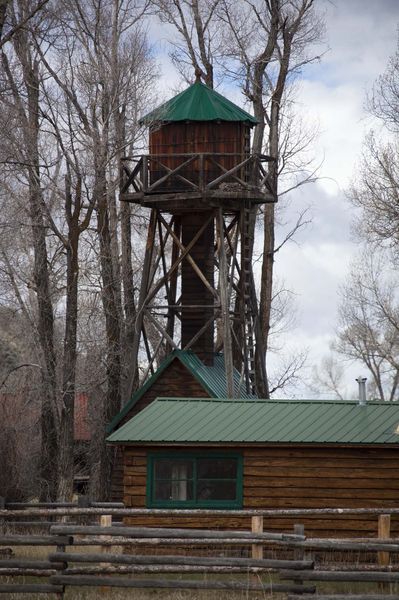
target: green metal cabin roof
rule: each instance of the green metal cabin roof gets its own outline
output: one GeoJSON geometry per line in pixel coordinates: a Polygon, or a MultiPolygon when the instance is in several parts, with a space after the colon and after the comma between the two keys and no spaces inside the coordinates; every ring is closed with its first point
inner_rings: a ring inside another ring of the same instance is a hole
{"type": "Polygon", "coordinates": [[[125,443],[282,443],[341,444],[398,444],[399,404],[370,402],[364,407],[353,401],[267,400],[205,399],[175,399],[159,398],[115,432],[108,438],[108,442],[125,443]]]}
{"type": "Polygon", "coordinates": [[[190,121],[223,121],[246,122],[252,125],[256,124],[257,120],[251,115],[211,88],[200,82],[196,82],[181,93],[166,102],[142,118],[140,123],[149,124],[156,121],[167,122],[190,121]]]}
{"type": "MultiPolygon", "coordinates": [[[[143,395],[161,375],[174,359],[178,359],[206,390],[210,397],[223,398],[227,396],[227,384],[226,380],[224,358],[222,354],[215,354],[213,366],[204,365],[197,355],[191,351],[175,350],[165,359],[157,370],[146,382],[132,397],[125,405],[120,412],[116,415],[107,428],[108,433],[113,431],[118,424],[128,413],[143,395]]],[[[247,393],[238,371],[234,369],[233,377],[234,381],[234,389],[236,397],[251,399],[254,397],[247,393]]]]}

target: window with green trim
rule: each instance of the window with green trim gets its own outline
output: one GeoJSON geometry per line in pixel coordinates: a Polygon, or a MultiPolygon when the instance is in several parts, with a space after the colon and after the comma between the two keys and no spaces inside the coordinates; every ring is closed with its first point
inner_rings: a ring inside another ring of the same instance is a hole
{"type": "Polygon", "coordinates": [[[148,455],[147,492],[147,506],[152,507],[173,507],[190,508],[194,507],[213,508],[242,508],[242,456],[235,454],[187,454],[164,453],[148,455]]]}

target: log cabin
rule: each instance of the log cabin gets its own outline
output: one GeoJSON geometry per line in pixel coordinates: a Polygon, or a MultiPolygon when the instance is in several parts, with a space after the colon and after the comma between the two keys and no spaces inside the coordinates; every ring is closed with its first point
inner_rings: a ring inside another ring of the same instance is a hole
{"type": "MultiPolygon", "coordinates": [[[[203,363],[193,351],[174,350],[162,363],[149,379],[135,392],[130,400],[114,418],[108,427],[108,434],[124,424],[155,400],[157,397],[166,395],[176,397],[186,396],[203,398],[225,398],[227,390],[226,374],[223,355],[216,352],[211,365],[203,363]]],[[[123,501],[123,455],[119,446],[116,451],[112,480],[111,501],[123,501]]],[[[238,371],[234,369],[233,375],[235,396],[244,399],[250,399],[254,397],[247,392],[242,380],[238,371]]]]}
{"type": "MultiPolygon", "coordinates": [[[[107,441],[123,449],[123,472],[124,501],[127,507],[150,508],[269,509],[280,508],[382,508],[399,507],[399,411],[396,403],[368,402],[365,406],[356,401],[227,399],[209,398],[158,398],[110,435],[107,441]]],[[[301,518],[307,534],[319,537],[375,536],[377,531],[376,517],[358,516],[301,518]]],[[[222,516],[201,519],[201,527],[249,527],[249,519],[222,516]]],[[[267,530],[292,530],[295,521],[291,518],[276,518],[267,521],[267,530]]],[[[141,524],[163,525],[171,519],[158,516],[142,518],[141,524]]],[[[199,526],[193,519],[180,517],[172,520],[178,526],[199,526]]],[[[393,536],[399,534],[399,523],[394,519],[392,523],[393,536]]]]}

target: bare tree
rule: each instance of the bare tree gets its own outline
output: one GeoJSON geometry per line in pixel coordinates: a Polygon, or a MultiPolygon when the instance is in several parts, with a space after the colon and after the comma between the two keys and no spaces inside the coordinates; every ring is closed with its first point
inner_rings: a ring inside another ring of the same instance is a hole
{"type": "Polygon", "coordinates": [[[178,33],[178,38],[169,40],[172,46],[171,57],[173,63],[179,72],[187,82],[192,83],[194,72],[200,75],[208,86],[214,88],[214,64],[221,38],[217,23],[216,12],[222,0],[151,0],[155,7],[162,22],[172,25],[178,33]]]}
{"type": "Polygon", "coordinates": [[[379,119],[380,119],[389,130],[395,133],[399,133],[399,38],[395,54],[389,59],[387,67],[385,71],[377,80],[368,101],[369,110],[379,119]]]}
{"type": "Polygon", "coordinates": [[[6,43],[11,40],[17,31],[27,26],[30,20],[47,4],[49,0],[40,0],[34,4],[27,7],[27,9],[17,22],[13,19],[12,25],[5,35],[3,35],[4,26],[7,19],[7,11],[11,12],[12,0],[0,0],[0,48],[6,43]]]}
{"type": "MultiPolygon", "coordinates": [[[[314,10],[314,0],[297,0],[293,2],[272,0],[268,2],[246,3],[243,9],[241,5],[235,9],[225,2],[224,17],[232,34],[230,55],[234,57],[238,64],[237,75],[241,77],[244,92],[253,107],[255,116],[258,120],[253,139],[253,152],[261,154],[264,149],[276,160],[269,163],[269,178],[276,200],[281,192],[279,182],[295,145],[297,145],[296,153],[305,144],[284,134],[284,114],[288,112],[286,98],[288,94],[288,79],[298,73],[303,65],[319,58],[308,54],[309,49],[315,42],[320,40],[323,28],[323,23],[314,10]],[[256,31],[256,35],[248,35],[248,30],[256,31]],[[269,129],[265,137],[266,124],[269,129]]],[[[259,311],[262,336],[261,346],[258,350],[258,364],[266,361],[269,344],[273,290],[273,274],[275,254],[275,205],[271,203],[264,206],[263,237],[263,253],[259,311]]],[[[270,391],[266,382],[266,388],[258,391],[268,398],[270,391]]],[[[312,177],[306,176],[304,181],[312,180],[312,177]]]]}
{"type": "MultiPolygon", "coordinates": [[[[9,90],[8,101],[14,104],[18,114],[19,145],[14,145],[19,163],[24,166],[24,176],[28,182],[30,215],[34,253],[34,268],[33,281],[37,302],[37,328],[45,369],[43,369],[43,402],[41,415],[42,423],[42,462],[41,475],[43,482],[48,482],[48,493],[51,498],[55,496],[58,448],[57,438],[58,424],[56,366],[57,362],[54,341],[54,323],[53,304],[51,294],[43,195],[41,180],[42,175],[40,149],[40,101],[39,97],[40,81],[39,63],[37,53],[33,50],[31,36],[23,28],[16,28],[12,40],[13,49],[16,59],[11,67],[8,55],[2,50],[2,61],[4,72],[4,80],[9,90]]],[[[30,10],[25,0],[17,0],[10,5],[11,19],[15,24],[25,19],[30,10]]]]}
{"type": "Polygon", "coordinates": [[[342,365],[332,353],[322,358],[319,365],[313,367],[312,372],[312,379],[309,386],[311,391],[319,396],[326,393],[333,396],[336,399],[343,400],[346,398],[345,383],[344,381],[345,371],[342,365]]]}
{"type": "MultiPolygon", "coordinates": [[[[101,286],[107,345],[106,355],[107,389],[100,429],[95,436],[102,449],[101,469],[92,480],[98,482],[97,493],[107,494],[113,454],[105,448],[105,426],[120,409],[122,398],[122,368],[123,316],[119,257],[118,213],[115,200],[115,192],[118,186],[119,168],[116,163],[125,147],[133,144],[137,133],[137,117],[138,107],[135,102],[151,79],[147,39],[139,26],[147,5],[126,1],[112,0],[96,5],[84,5],[74,0],[61,0],[59,14],[55,13],[59,38],[52,43],[51,57],[37,44],[41,60],[53,85],[63,97],[67,107],[67,125],[70,130],[70,152],[76,162],[84,166],[85,177],[82,184],[90,193],[97,218],[97,249],[101,272],[101,286]],[[92,22],[99,26],[92,31],[92,22]]],[[[124,209],[124,227],[122,239],[124,246],[124,293],[133,296],[124,302],[129,314],[129,329],[133,328],[134,308],[132,272],[127,263],[131,254],[129,225],[130,213],[124,209]]],[[[78,172],[84,174],[81,165],[78,172]]]]}
{"type": "Polygon", "coordinates": [[[374,394],[377,399],[391,401],[398,399],[399,368],[399,326],[398,281],[391,269],[387,269],[387,255],[375,259],[366,254],[354,267],[348,282],[343,288],[340,310],[340,317],[338,334],[335,349],[348,358],[362,362],[371,374],[373,383],[374,394]]]}
{"type": "Polygon", "coordinates": [[[365,241],[390,248],[396,251],[399,241],[399,180],[398,151],[397,140],[390,142],[383,142],[377,139],[376,135],[371,132],[366,139],[361,165],[355,180],[349,190],[348,195],[353,204],[362,210],[355,227],[358,234],[365,241]]]}
{"type": "Polygon", "coordinates": [[[378,135],[372,131],[366,137],[360,167],[348,193],[348,197],[359,210],[355,225],[356,236],[363,249],[362,256],[355,266],[343,291],[337,347],[342,354],[362,361],[372,374],[373,394],[381,400],[396,400],[399,377],[399,358],[398,354],[399,322],[397,270],[399,214],[398,128],[399,122],[397,111],[399,104],[399,55],[398,50],[389,61],[385,73],[377,80],[368,103],[368,108],[380,121],[382,125],[378,135]]]}

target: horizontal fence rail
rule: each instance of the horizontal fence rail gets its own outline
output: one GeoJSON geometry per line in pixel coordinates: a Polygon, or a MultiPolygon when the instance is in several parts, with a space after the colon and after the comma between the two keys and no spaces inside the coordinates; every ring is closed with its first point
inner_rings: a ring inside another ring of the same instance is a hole
{"type": "Polygon", "coordinates": [[[157,509],[126,509],[119,505],[76,506],[69,503],[58,504],[55,508],[9,503],[10,509],[0,510],[0,517],[7,528],[7,518],[34,517],[47,518],[51,524],[48,535],[6,533],[0,536],[0,552],[9,546],[13,551],[0,561],[0,594],[28,593],[33,594],[56,594],[60,600],[69,587],[116,588],[224,590],[270,593],[277,592],[288,594],[287,599],[339,600],[343,598],[357,600],[399,600],[399,594],[395,594],[399,581],[399,566],[392,563],[394,553],[399,554],[399,538],[390,537],[390,515],[399,514],[399,509],[287,509],[244,511],[229,511],[157,509]],[[362,514],[378,516],[378,538],[307,538],[301,525],[296,525],[293,532],[272,532],[264,530],[263,517],[282,516],[331,515],[362,514]],[[219,530],[199,528],[148,527],[114,524],[111,517],[130,517],[148,515],[191,515],[196,515],[200,526],[202,516],[206,517],[224,514],[251,517],[251,530],[219,530]],[[365,565],[347,560],[347,564],[340,566],[319,563],[319,552],[338,553],[346,552],[371,553],[377,558],[376,564],[365,565]],[[377,591],[358,594],[326,593],[322,591],[326,583],[375,585],[377,591]],[[16,556],[22,546],[49,547],[47,555],[36,559],[16,556]],[[100,520],[100,525],[56,523],[50,519],[57,520],[71,517],[100,520]],[[290,556],[271,558],[264,557],[264,550],[281,547],[290,556]],[[200,556],[195,554],[197,548],[218,548],[218,556],[200,556]],[[243,548],[247,556],[228,556],[228,548],[243,548]],[[217,579],[218,575],[231,575],[236,579],[217,579]],[[170,548],[172,552],[158,553],[161,547],[170,548]],[[174,574],[179,574],[179,579],[169,578],[174,574]],[[173,554],[174,549],[187,553],[173,554]],[[139,552],[145,546],[148,553],[139,552]],[[12,583],[13,577],[18,577],[16,584],[12,583]]]}

